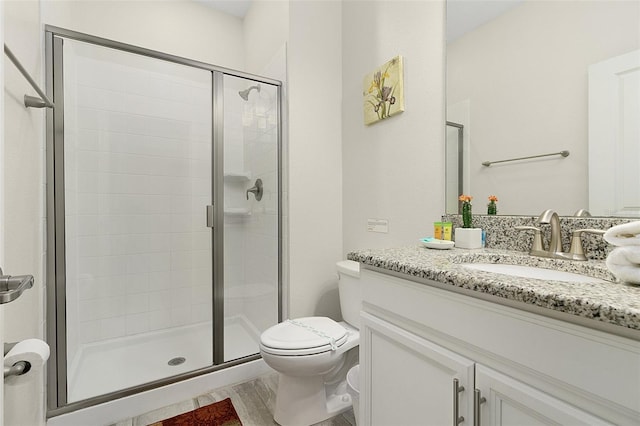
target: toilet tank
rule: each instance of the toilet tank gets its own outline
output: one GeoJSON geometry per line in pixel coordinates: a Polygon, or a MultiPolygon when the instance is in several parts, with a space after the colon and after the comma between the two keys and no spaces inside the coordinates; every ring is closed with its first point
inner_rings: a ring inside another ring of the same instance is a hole
{"type": "Polygon", "coordinates": [[[354,327],[360,329],[360,312],[362,308],[362,298],[360,276],[360,263],[349,260],[337,262],[337,267],[339,278],[339,292],[340,304],[343,320],[354,327]]]}

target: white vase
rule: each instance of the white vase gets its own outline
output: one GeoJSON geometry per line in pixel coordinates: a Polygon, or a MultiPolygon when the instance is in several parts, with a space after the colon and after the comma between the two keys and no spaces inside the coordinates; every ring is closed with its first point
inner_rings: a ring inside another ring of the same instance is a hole
{"type": "Polygon", "coordinates": [[[459,248],[472,249],[482,248],[482,228],[455,228],[455,247],[459,248]]]}

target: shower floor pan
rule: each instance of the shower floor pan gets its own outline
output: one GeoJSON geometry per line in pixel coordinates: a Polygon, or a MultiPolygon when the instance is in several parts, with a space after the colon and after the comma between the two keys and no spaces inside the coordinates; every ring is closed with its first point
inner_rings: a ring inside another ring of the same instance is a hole
{"type": "MultiPolygon", "coordinates": [[[[173,328],[166,330],[83,345],[80,349],[70,369],[69,382],[69,402],[74,402],[198,369],[210,366],[212,362],[212,337],[210,322],[193,325],[173,328]],[[179,358],[185,358],[182,363],[179,358]]],[[[225,360],[231,360],[259,352],[259,334],[251,324],[241,316],[226,320],[225,329],[225,360]]]]}

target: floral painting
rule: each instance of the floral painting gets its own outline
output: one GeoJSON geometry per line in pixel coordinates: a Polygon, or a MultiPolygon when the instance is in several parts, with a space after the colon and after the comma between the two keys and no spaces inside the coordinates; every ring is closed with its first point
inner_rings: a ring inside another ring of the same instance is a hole
{"type": "Polygon", "coordinates": [[[403,80],[403,65],[402,56],[397,56],[392,59],[369,74],[364,79],[363,89],[364,107],[364,122],[368,125],[389,117],[398,113],[404,111],[403,80]]]}

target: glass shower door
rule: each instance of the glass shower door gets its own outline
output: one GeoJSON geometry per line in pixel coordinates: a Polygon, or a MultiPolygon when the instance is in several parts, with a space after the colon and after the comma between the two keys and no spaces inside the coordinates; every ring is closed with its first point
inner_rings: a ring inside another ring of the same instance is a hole
{"type": "Polygon", "coordinates": [[[66,318],[66,354],[67,402],[73,402],[138,385],[212,365],[212,233],[206,222],[205,208],[212,203],[212,71],[206,70],[73,40],[56,38],[58,56],[64,43],[63,71],[64,81],[64,199],[66,318]]]}
{"type": "Polygon", "coordinates": [[[259,335],[267,328],[277,323],[279,318],[279,210],[280,206],[279,193],[280,174],[278,161],[279,155],[279,91],[277,86],[225,74],[223,82],[224,94],[224,181],[223,185],[224,201],[224,362],[259,353],[259,335]]]}

